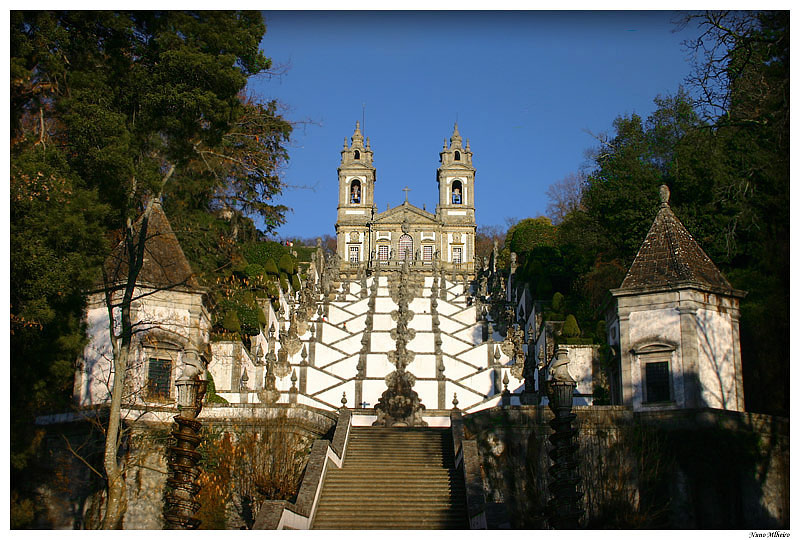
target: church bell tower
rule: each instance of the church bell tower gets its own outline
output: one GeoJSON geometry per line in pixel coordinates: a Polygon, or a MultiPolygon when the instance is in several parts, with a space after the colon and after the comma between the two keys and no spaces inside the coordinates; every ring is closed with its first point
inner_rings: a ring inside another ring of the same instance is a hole
{"type": "Polygon", "coordinates": [[[376,173],[373,163],[373,155],[368,137],[365,142],[357,121],[349,146],[346,139],[341,154],[341,160],[338,170],[339,192],[339,200],[336,226],[338,253],[342,260],[355,263],[365,261],[368,257],[366,250],[368,238],[368,222],[372,219],[374,200],[374,187],[376,180],[376,173]]]}
{"type": "Polygon", "coordinates": [[[475,220],[475,205],[474,192],[475,170],[472,164],[472,154],[468,139],[463,146],[456,122],[449,146],[446,140],[440,154],[440,166],[437,171],[437,179],[439,190],[439,202],[436,213],[439,221],[443,224],[445,233],[443,257],[446,262],[461,264],[474,261],[474,242],[476,229],[475,220]]]}

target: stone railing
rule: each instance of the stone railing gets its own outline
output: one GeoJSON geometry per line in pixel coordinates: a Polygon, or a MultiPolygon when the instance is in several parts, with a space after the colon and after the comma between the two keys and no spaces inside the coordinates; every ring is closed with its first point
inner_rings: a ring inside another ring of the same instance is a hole
{"type": "Polygon", "coordinates": [[[351,410],[341,409],[339,415],[332,441],[318,440],[314,442],[305,472],[295,502],[283,501],[266,501],[260,509],[253,528],[262,530],[289,529],[298,529],[307,530],[311,528],[312,523],[321,492],[324,478],[329,462],[341,469],[349,436],[351,424],[351,410]]]}
{"type": "Polygon", "coordinates": [[[452,411],[450,416],[456,472],[464,475],[466,502],[470,529],[487,529],[486,504],[480,468],[480,459],[476,440],[465,440],[463,419],[461,411],[456,409],[452,411]]]}
{"type": "MultiPolygon", "coordinates": [[[[382,271],[400,271],[403,265],[403,259],[397,258],[390,259],[374,259],[364,262],[358,262],[342,261],[340,267],[341,271],[347,271],[354,272],[362,268],[374,271],[379,269],[382,271]]],[[[470,262],[454,263],[439,261],[438,268],[450,272],[454,271],[459,272],[466,272],[471,274],[474,270],[474,263],[470,262]]],[[[421,271],[432,272],[434,268],[434,262],[420,259],[409,260],[408,266],[410,271],[421,271]]]]}

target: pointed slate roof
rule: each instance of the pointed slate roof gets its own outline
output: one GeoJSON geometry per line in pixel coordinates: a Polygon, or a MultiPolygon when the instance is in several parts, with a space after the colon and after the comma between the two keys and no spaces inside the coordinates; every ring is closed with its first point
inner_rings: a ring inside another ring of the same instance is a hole
{"type": "MultiPolygon", "coordinates": [[[[136,282],[159,288],[200,288],[192,270],[164,212],[160,201],[154,201],[148,222],[144,254],[144,262],[136,282]]],[[[113,249],[105,263],[107,273],[110,277],[112,283],[124,280],[128,273],[128,251],[123,241],[113,249]]],[[[138,236],[144,217],[143,213],[134,224],[134,231],[138,236]]]]}
{"type": "Polygon", "coordinates": [[[669,189],[662,184],[660,191],[661,207],[621,286],[621,289],[662,287],[683,284],[691,284],[706,289],[735,292],[730,284],[672,211],[669,205],[669,189]]]}

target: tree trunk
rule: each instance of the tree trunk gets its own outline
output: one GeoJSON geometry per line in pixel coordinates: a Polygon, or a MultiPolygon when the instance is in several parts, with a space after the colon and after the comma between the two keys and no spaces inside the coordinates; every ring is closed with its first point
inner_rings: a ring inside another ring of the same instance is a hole
{"type": "Polygon", "coordinates": [[[107,500],[105,516],[102,525],[102,529],[122,529],[122,522],[127,506],[127,499],[125,481],[122,469],[119,464],[118,450],[120,445],[121,425],[121,404],[124,387],[124,381],[130,349],[130,340],[121,346],[114,359],[114,371],[111,404],[109,414],[109,422],[106,437],[104,457],[104,465],[107,478],[107,500]]]}

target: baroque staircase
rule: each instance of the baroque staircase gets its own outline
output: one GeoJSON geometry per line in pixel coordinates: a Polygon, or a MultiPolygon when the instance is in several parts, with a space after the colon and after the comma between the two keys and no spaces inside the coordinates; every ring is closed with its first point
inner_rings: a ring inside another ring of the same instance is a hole
{"type": "Polygon", "coordinates": [[[464,479],[455,471],[451,430],[442,428],[364,427],[352,427],[342,468],[328,467],[313,524],[313,529],[468,529],[464,479]]]}

